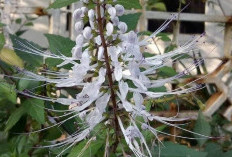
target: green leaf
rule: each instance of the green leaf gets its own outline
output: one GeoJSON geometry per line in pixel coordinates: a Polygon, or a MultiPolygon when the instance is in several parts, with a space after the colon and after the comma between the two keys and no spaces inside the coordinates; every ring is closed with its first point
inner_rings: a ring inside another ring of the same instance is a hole
{"type": "Polygon", "coordinates": [[[207,157],[222,157],[222,155],[223,153],[220,145],[215,143],[208,143],[205,148],[205,152],[209,152],[208,153],[207,157]]]}
{"type": "Polygon", "coordinates": [[[164,53],[167,53],[174,50],[176,47],[177,49],[177,46],[172,44],[171,45],[165,48],[164,53]]]}
{"type": "Polygon", "coordinates": [[[232,150],[230,151],[229,151],[223,154],[221,157],[231,157],[232,155],[232,150]]]}
{"type": "Polygon", "coordinates": [[[40,82],[36,81],[22,79],[20,80],[19,81],[17,87],[18,90],[22,91],[26,89],[31,89],[39,86],[40,82]]]}
{"type": "Polygon", "coordinates": [[[103,145],[105,141],[98,139],[94,141],[91,141],[91,142],[88,146],[87,142],[89,141],[87,140],[81,142],[73,148],[68,156],[69,157],[76,157],[78,153],[80,155],[79,153],[82,151],[85,146],[87,146],[88,147],[80,157],[95,156],[103,145]]]}
{"type": "Polygon", "coordinates": [[[5,24],[0,22],[0,27],[7,26],[5,24]]]}
{"type": "Polygon", "coordinates": [[[171,41],[171,40],[167,33],[160,33],[155,36],[158,37],[158,39],[162,40],[163,41],[167,41],[165,42],[170,41],[171,41]]]}
{"type": "MultiPolygon", "coordinates": [[[[163,143],[165,147],[161,148],[160,152],[160,154],[161,152],[160,157],[206,157],[207,155],[207,153],[205,152],[200,152],[196,150],[192,149],[182,145],[177,144],[170,142],[165,142],[163,143]]],[[[153,152],[153,156],[158,156],[159,151],[158,148],[155,148],[155,151],[153,152]]]]}
{"type": "Polygon", "coordinates": [[[50,5],[48,9],[52,9],[51,8],[55,9],[64,7],[76,2],[80,0],[56,0],[55,2],[50,5]]]}
{"type": "Polygon", "coordinates": [[[120,17],[119,16],[120,21],[125,22],[128,26],[128,31],[135,30],[137,26],[139,19],[141,15],[141,13],[133,13],[135,14],[130,14],[124,15],[120,17]]]}
{"type": "Polygon", "coordinates": [[[37,48],[41,50],[42,48],[38,45],[32,42],[30,42],[24,39],[18,37],[14,35],[10,35],[10,37],[14,47],[15,47],[15,51],[18,56],[24,61],[29,64],[31,65],[29,66],[36,67],[42,64],[43,62],[43,57],[41,56],[30,54],[26,52],[19,50],[20,49],[26,49],[19,44],[19,42],[23,43],[24,45],[33,49],[37,48]],[[33,48],[34,46],[35,48],[33,48]]]}
{"type": "Polygon", "coordinates": [[[51,52],[58,55],[62,54],[69,57],[71,56],[71,51],[74,46],[75,46],[75,42],[71,40],[68,38],[66,38],[62,36],[50,34],[45,34],[45,35],[48,40],[49,44],[49,48],[51,52]]]}
{"type": "Polygon", "coordinates": [[[167,9],[164,3],[162,2],[157,2],[159,3],[155,3],[152,7],[153,8],[156,10],[161,11],[166,11],[167,9]]]}
{"type": "Polygon", "coordinates": [[[144,52],[143,55],[145,58],[150,57],[154,57],[156,55],[148,52],[144,52]]]}
{"type": "Polygon", "coordinates": [[[0,51],[1,51],[5,44],[5,38],[3,33],[0,33],[0,51]]]}
{"type": "Polygon", "coordinates": [[[20,119],[25,113],[24,107],[19,107],[21,108],[16,109],[10,116],[6,124],[5,131],[9,131],[20,119]]]}
{"type": "MultiPolygon", "coordinates": [[[[48,40],[49,44],[49,48],[52,53],[59,55],[61,55],[61,54],[65,56],[70,57],[71,55],[71,51],[74,46],[75,46],[75,42],[71,40],[68,38],[63,37],[58,35],[47,34],[45,35],[48,40]]],[[[52,59],[48,58],[50,59],[46,59],[46,64],[50,66],[55,66],[63,62],[64,61],[56,59],[52,59]]]]}
{"type": "Polygon", "coordinates": [[[20,18],[19,18],[15,20],[16,24],[21,24],[22,23],[22,19],[20,18]]]}
{"type": "MultiPolygon", "coordinates": [[[[198,119],[197,120],[194,128],[194,132],[207,136],[210,136],[211,134],[211,128],[209,122],[207,122],[204,116],[201,111],[200,111],[198,115],[198,119]]],[[[202,146],[203,146],[203,144],[209,139],[205,138],[207,139],[199,139],[197,140],[199,145],[202,146]]],[[[193,136],[196,138],[200,138],[203,136],[195,135],[193,136]]]]}
{"type": "Polygon", "coordinates": [[[45,123],[45,118],[44,105],[44,101],[36,99],[27,99],[27,100],[23,102],[23,106],[25,111],[34,119],[37,121],[42,124],[45,123]]]}
{"type": "Polygon", "coordinates": [[[171,67],[165,66],[158,69],[158,75],[164,77],[171,77],[177,75],[177,72],[171,67]]]}
{"type": "Polygon", "coordinates": [[[141,31],[143,32],[139,32],[138,35],[139,36],[144,36],[142,35],[148,36],[152,35],[152,32],[148,31],[141,31]]]}
{"type": "Polygon", "coordinates": [[[195,97],[197,104],[201,110],[203,110],[207,107],[206,106],[201,100],[196,97],[195,97]]]}
{"type": "Polygon", "coordinates": [[[161,92],[167,92],[167,90],[165,86],[160,86],[162,87],[154,88],[149,88],[149,91],[154,92],[158,92],[156,93],[161,92]]]}
{"type": "Polygon", "coordinates": [[[32,22],[28,22],[23,26],[33,26],[34,24],[32,22]]]}
{"type": "MultiPolygon", "coordinates": [[[[23,68],[24,65],[22,59],[18,56],[16,54],[13,50],[5,48],[3,48],[0,53],[0,60],[0,64],[2,64],[1,62],[5,62],[4,63],[8,64],[8,66],[15,66],[23,68]]],[[[9,68],[7,69],[11,69],[13,68],[9,68]]],[[[3,67],[5,67],[4,65],[3,67]]]]}
{"type": "Polygon", "coordinates": [[[152,105],[152,101],[150,100],[145,103],[146,111],[150,112],[152,105]]]}
{"type": "Polygon", "coordinates": [[[4,80],[0,80],[1,81],[0,84],[0,102],[5,101],[8,103],[16,104],[17,99],[17,95],[15,90],[15,86],[9,84],[5,82],[2,81],[4,80]]]}
{"type": "Polygon", "coordinates": [[[20,30],[16,32],[15,35],[19,37],[20,36],[24,34],[27,30],[20,30]]]}
{"type": "Polygon", "coordinates": [[[141,9],[142,8],[140,4],[140,1],[138,0],[117,0],[117,3],[122,5],[126,8],[124,9],[133,9],[131,8],[137,9],[141,9]]]}

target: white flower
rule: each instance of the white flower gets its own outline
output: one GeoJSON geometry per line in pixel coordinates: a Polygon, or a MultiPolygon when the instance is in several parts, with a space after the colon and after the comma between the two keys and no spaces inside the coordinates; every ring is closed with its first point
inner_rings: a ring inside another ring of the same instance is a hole
{"type": "Polygon", "coordinates": [[[109,15],[110,13],[110,18],[112,19],[116,17],[116,9],[113,7],[109,7],[108,10],[109,15]]]}
{"type": "Polygon", "coordinates": [[[81,9],[76,9],[73,13],[73,18],[78,21],[81,20],[81,16],[83,12],[82,11],[81,9]]]}
{"type": "Polygon", "coordinates": [[[85,27],[84,32],[83,30],[83,34],[84,38],[88,40],[92,38],[93,37],[92,33],[92,29],[89,27],[85,27]]]}
{"type": "Polygon", "coordinates": [[[119,23],[119,18],[117,17],[112,18],[111,20],[116,27],[119,23]]]}
{"type": "Polygon", "coordinates": [[[97,99],[95,103],[97,108],[98,108],[98,109],[100,113],[104,113],[107,105],[109,101],[110,97],[110,95],[106,93],[107,94],[105,94],[101,97],[97,99]]]}
{"type": "Polygon", "coordinates": [[[113,31],[114,31],[114,27],[112,23],[108,22],[110,23],[107,23],[106,28],[106,35],[108,36],[112,35],[113,31]]]}
{"type": "Polygon", "coordinates": [[[81,7],[82,13],[83,18],[84,16],[84,14],[87,13],[88,9],[89,8],[83,7],[81,7]]]}
{"type": "Polygon", "coordinates": [[[82,56],[82,47],[79,47],[77,46],[73,48],[72,51],[72,57],[75,59],[80,59],[82,56]]]}
{"type": "Polygon", "coordinates": [[[82,21],[78,21],[77,23],[76,21],[75,28],[76,32],[79,33],[83,31],[84,25],[82,21]]]}
{"type": "Polygon", "coordinates": [[[115,6],[117,16],[122,16],[124,14],[124,10],[125,10],[123,6],[118,4],[116,5],[115,6]]]}
{"type": "Polygon", "coordinates": [[[101,45],[102,43],[100,35],[99,34],[96,38],[95,36],[95,43],[97,43],[97,45],[101,45]]]}
{"type": "Polygon", "coordinates": [[[128,57],[130,57],[132,55],[134,56],[136,60],[141,60],[142,58],[143,57],[141,52],[140,51],[140,46],[138,40],[137,35],[134,31],[130,31],[130,32],[126,34],[121,36],[121,40],[123,41],[122,44],[122,46],[125,52],[128,53],[127,56],[128,57]]]}
{"type": "Polygon", "coordinates": [[[84,38],[82,34],[81,34],[77,36],[76,39],[76,45],[81,46],[82,46],[84,42],[84,38]]]}
{"type": "Polygon", "coordinates": [[[145,106],[143,105],[143,101],[144,101],[143,97],[140,93],[136,92],[134,92],[133,95],[133,97],[136,107],[141,110],[145,110],[145,106]]]}
{"type": "Polygon", "coordinates": [[[88,11],[88,16],[90,21],[94,21],[95,13],[93,9],[92,9],[88,11]]]}
{"type": "Polygon", "coordinates": [[[103,56],[104,52],[104,49],[102,45],[100,48],[99,46],[98,55],[98,60],[101,60],[103,56]]]}
{"type": "Polygon", "coordinates": [[[121,33],[126,33],[128,28],[126,23],[124,22],[119,22],[118,25],[118,27],[121,33]]]}
{"type": "Polygon", "coordinates": [[[84,3],[89,3],[89,0],[80,0],[84,3]]]}

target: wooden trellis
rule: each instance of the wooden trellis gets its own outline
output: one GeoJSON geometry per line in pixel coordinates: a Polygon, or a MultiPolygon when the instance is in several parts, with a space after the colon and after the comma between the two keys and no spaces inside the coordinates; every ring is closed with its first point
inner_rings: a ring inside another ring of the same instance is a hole
{"type": "MultiPolygon", "coordinates": [[[[221,79],[226,75],[230,75],[232,68],[232,59],[231,55],[232,45],[232,16],[212,15],[201,14],[187,13],[181,13],[179,19],[181,21],[204,22],[221,23],[225,24],[224,49],[224,55],[223,64],[220,64],[218,68],[211,74],[205,79],[202,79],[201,82],[215,84],[218,90],[217,93],[213,94],[208,100],[206,104],[206,108],[204,111],[204,115],[211,117],[227,99],[231,104],[228,108],[223,114],[227,119],[232,121],[232,92],[231,82],[224,83],[221,79]]],[[[77,8],[81,7],[81,3],[75,3],[70,6],[69,9],[65,8],[58,10],[51,10],[47,13],[45,13],[38,7],[30,7],[32,8],[27,7],[17,6],[17,9],[14,8],[12,14],[30,14],[45,15],[49,17],[49,33],[57,34],[61,35],[75,39],[74,22],[71,17],[71,13],[77,8]],[[69,21],[69,27],[70,28],[66,29],[66,25],[69,21]],[[67,18],[69,14],[70,19],[67,18]]],[[[146,30],[146,23],[147,19],[165,20],[170,17],[171,13],[167,12],[151,11],[145,11],[145,7],[141,10],[137,10],[127,11],[127,13],[140,12],[144,13],[140,20],[139,25],[139,30],[141,31],[146,30]]],[[[188,115],[190,114],[181,113],[180,115],[188,115]]],[[[195,117],[196,114],[191,112],[191,114],[195,117]]],[[[5,8],[1,2],[1,8],[5,8]]],[[[160,112],[156,114],[161,114],[160,112]]]]}

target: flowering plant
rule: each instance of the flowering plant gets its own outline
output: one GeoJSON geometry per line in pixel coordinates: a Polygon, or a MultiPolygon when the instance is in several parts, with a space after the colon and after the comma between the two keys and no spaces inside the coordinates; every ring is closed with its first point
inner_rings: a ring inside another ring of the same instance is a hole
{"type": "MultiPolygon", "coordinates": [[[[123,15],[125,10],[123,6],[118,4],[116,0],[82,0],[84,6],[74,11],[73,16],[76,22],[75,27],[77,34],[75,45],[70,52],[72,56],[66,56],[60,53],[56,53],[47,51],[43,51],[33,44],[19,40],[13,40],[17,45],[13,49],[49,59],[63,60],[56,65],[57,69],[52,71],[45,68],[38,73],[34,73],[30,71],[19,68],[17,68],[18,73],[25,75],[22,79],[47,83],[44,85],[53,85],[57,89],[76,89],[73,97],[59,97],[46,94],[40,95],[28,90],[16,91],[21,95],[53,103],[57,103],[69,107],[64,110],[59,110],[52,107],[46,108],[49,112],[64,113],[56,117],[51,115],[49,120],[57,122],[50,126],[30,133],[35,133],[41,131],[57,126],[62,125],[68,121],[73,119],[77,119],[77,124],[79,128],[58,143],[50,144],[44,147],[65,147],[58,155],[62,155],[67,150],[81,141],[88,139],[86,145],[79,153],[81,154],[92,141],[97,137],[94,133],[99,126],[106,134],[105,155],[108,156],[110,151],[115,153],[122,143],[126,143],[130,150],[136,156],[153,156],[143,134],[144,131],[148,131],[153,134],[159,143],[158,133],[169,134],[162,132],[157,129],[152,127],[151,123],[155,121],[162,123],[166,125],[178,128],[190,133],[196,134],[202,138],[207,138],[209,137],[189,131],[171,122],[177,122],[187,120],[174,117],[169,118],[158,116],[147,111],[144,102],[150,99],[154,99],[169,95],[178,95],[195,91],[200,89],[204,86],[191,83],[179,88],[165,92],[156,92],[152,89],[161,87],[170,82],[186,75],[196,66],[201,64],[201,60],[172,77],[159,79],[154,78],[158,69],[163,67],[170,61],[175,61],[182,55],[190,51],[197,46],[204,34],[200,36],[195,36],[181,46],[170,52],[160,55],[146,57],[140,50],[150,44],[151,39],[166,28],[172,20],[176,18],[175,13],[171,17],[151,35],[142,40],[136,32],[132,31],[128,31],[128,27],[126,23],[119,20],[119,17],[123,15]],[[72,68],[69,70],[64,70],[67,66],[72,68]]],[[[20,78],[15,76],[11,78],[20,78]]]]}

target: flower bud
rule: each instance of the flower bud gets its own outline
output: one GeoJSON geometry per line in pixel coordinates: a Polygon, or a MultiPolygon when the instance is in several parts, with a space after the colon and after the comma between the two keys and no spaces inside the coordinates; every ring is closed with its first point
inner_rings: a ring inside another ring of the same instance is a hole
{"type": "Polygon", "coordinates": [[[83,7],[81,7],[82,13],[83,18],[84,16],[84,14],[87,13],[88,9],[89,8],[83,7]]]}
{"type": "Polygon", "coordinates": [[[82,46],[84,41],[84,38],[82,34],[81,34],[77,36],[76,39],[76,45],[78,46],[82,46]]]}
{"type": "Polygon", "coordinates": [[[125,33],[126,32],[128,28],[126,23],[124,22],[119,22],[118,27],[121,33],[125,33]]]}
{"type": "Polygon", "coordinates": [[[118,4],[115,6],[116,12],[117,17],[118,16],[122,16],[124,14],[124,10],[125,10],[123,6],[118,4]]]}
{"type": "Polygon", "coordinates": [[[95,43],[97,43],[99,45],[103,44],[102,43],[100,35],[99,34],[96,38],[95,36],[95,43]]]}
{"type": "Polygon", "coordinates": [[[75,59],[80,59],[82,56],[82,47],[76,46],[72,49],[72,57],[75,59]]]}
{"type": "Polygon", "coordinates": [[[131,43],[135,43],[137,40],[137,35],[134,31],[130,31],[128,34],[128,42],[131,43]]]}
{"type": "Polygon", "coordinates": [[[114,7],[110,7],[109,9],[108,7],[108,13],[110,14],[110,18],[113,19],[116,15],[116,9],[114,7]]]}
{"type": "Polygon", "coordinates": [[[105,8],[108,9],[113,6],[111,4],[107,4],[106,3],[105,8]]]}
{"type": "Polygon", "coordinates": [[[100,48],[99,46],[98,55],[98,60],[101,60],[103,56],[104,50],[103,46],[101,46],[100,48]]]}
{"type": "Polygon", "coordinates": [[[119,18],[117,17],[115,17],[112,19],[111,20],[116,27],[119,23],[119,18]]]}
{"type": "Polygon", "coordinates": [[[95,13],[93,9],[92,9],[88,11],[88,16],[90,21],[94,21],[95,13]]]}
{"type": "Polygon", "coordinates": [[[78,33],[82,31],[83,31],[84,25],[82,21],[78,21],[80,22],[76,22],[75,27],[76,32],[78,33]]]}
{"type": "Polygon", "coordinates": [[[90,19],[89,23],[91,28],[94,29],[95,29],[95,25],[93,20],[92,22],[90,19]]]}
{"type": "Polygon", "coordinates": [[[78,21],[81,20],[82,10],[80,9],[76,9],[73,13],[73,18],[78,21]]]}
{"type": "Polygon", "coordinates": [[[82,2],[87,4],[88,2],[89,4],[89,0],[81,0],[82,2]]]}
{"type": "Polygon", "coordinates": [[[93,37],[92,33],[92,29],[90,27],[86,27],[83,32],[83,34],[84,38],[88,40],[92,38],[93,37]]]}
{"type": "Polygon", "coordinates": [[[108,36],[112,35],[114,28],[113,24],[109,22],[108,24],[107,22],[106,28],[106,32],[107,30],[106,35],[108,36]]]}

